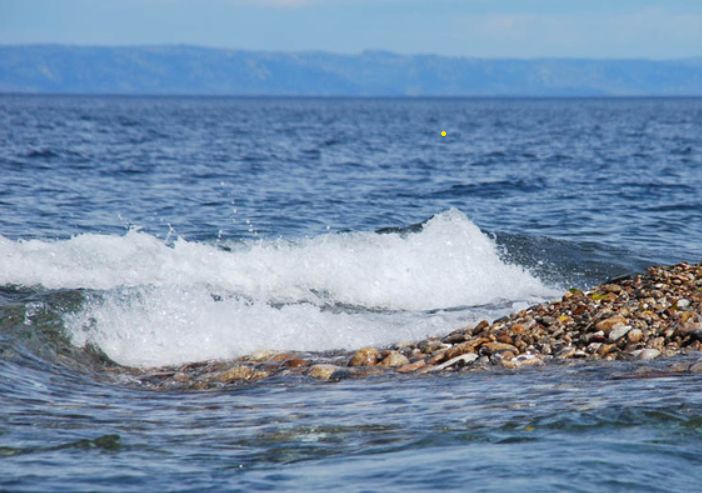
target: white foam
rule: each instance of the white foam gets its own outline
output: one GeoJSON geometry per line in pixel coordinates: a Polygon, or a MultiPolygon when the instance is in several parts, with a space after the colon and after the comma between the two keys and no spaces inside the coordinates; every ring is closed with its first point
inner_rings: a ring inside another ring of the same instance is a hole
{"type": "Polygon", "coordinates": [[[452,210],[433,217],[419,233],[382,235],[368,232],[324,235],[295,242],[280,240],[232,244],[230,252],[213,245],[179,239],[171,246],[146,233],[131,231],[123,236],[84,234],[65,241],[13,241],[0,237],[0,284],[40,285],[49,288],[85,288],[103,291],[85,303],[82,312],[66,316],[66,323],[76,345],[95,343],[119,363],[137,366],[172,364],[202,359],[227,358],[261,349],[323,350],[389,342],[451,330],[451,324],[477,315],[470,310],[427,314],[428,310],[506,302],[536,301],[555,294],[522,268],[502,262],[493,241],[460,212],[452,210]],[[354,307],[344,311],[337,309],[341,305],[354,307]],[[222,296],[217,302],[211,294],[222,296]]]}

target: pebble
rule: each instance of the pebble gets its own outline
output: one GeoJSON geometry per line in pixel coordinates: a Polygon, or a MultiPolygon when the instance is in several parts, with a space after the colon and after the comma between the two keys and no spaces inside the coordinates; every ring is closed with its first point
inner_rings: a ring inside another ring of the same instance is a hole
{"type": "Polygon", "coordinates": [[[307,360],[299,358],[293,358],[283,361],[283,365],[289,368],[297,368],[307,366],[311,365],[309,364],[311,363],[307,360]]]}
{"type": "Polygon", "coordinates": [[[366,347],[360,349],[355,353],[347,365],[352,366],[374,366],[381,357],[381,352],[377,349],[373,347],[366,347]]]}
{"type": "Polygon", "coordinates": [[[421,369],[428,364],[423,360],[418,360],[418,361],[401,366],[396,370],[400,373],[411,373],[421,369]]]}
{"type": "Polygon", "coordinates": [[[621,316],[617,315],[606,319],[601,321],[596,324],[596,329],[601,331],[608,332],[618,325],[627,325],[627,320],[621,316]]]}
{"type": "Polygon", "coordinates": [[[573,357],[576,351],[577,350],[573,347],[569,346],[563,348],[556,353],[556,358],[561,359],[567,359],[573,357]]]}
{"type": "Polygon", "coordinates": [[[615,325],[609,334],[609,340],[612,342],[616,342],[627,334],[631,329],[631,327],[627,325],[615,325]]]}
{"type": "Polygon", "coordinates": [[[173,375],[173,380],[180,383],[186,383],[190,381],[190,377],[187,373],[183,372],[178,372],[173,375]]]}
{"type": "Polygon", "coordinates": [[[510,344],[503,343],[499,342],[494,342],[492,343],[487,343],[482,346],[488,350],[493,353],[507,351],[514,353],[518,353],[520,351],[516,347],[510,344]]]}
{"type": "Polygon", "coordinates": [[[315,364],[308,370],[307,375],[313,378],[321,380],[330,380],[332,376],[336,371],[343,369],[338,366],[330,364],[315,364]]]}
{"type": "Polygon", "coordinates": [[[245,357],[246,360],[251,361],[261,361],[270,359],[274,357],[279,354],[279,351],[267,350],[263,350],[252,353],[245,357]]]}
{"type": "Polygon", "coordinates": [[[598,348],[597,353],[600,357],[603,357],[609,354],[614,350],[616,349],[616,344],[603,344],[598,348]]]}
{"type": "Polygon", "coordinates": [[[455,357],[437,366],[431,367],[429,369],[430,372],[442,371],[443,370],[455,366],[461,367],[471,363],[478,359],[478,355],[474,353],[467,353],[455,357]]]}
{"type": "Polygon", "coordinates": [[[488,338],[478,338],[459,344],[458,344],[453,347],[446,350],[442,358],[440,358],[438,362],[446,360],[455,358],[457,356],[467,353],[471,353],[475,352],[477,346],[492,341],[488,338]]]}
{"type": "Polygon", "coordinates": [[[217,375],[216,379],[223,383],[230,383],[238,381],[245,381],[262,379],[268,376],[267,372],[259,370],[246,366],[235,366],[217,375]]]}
{"type": "Polygon", "coordinates": [[[634,344],[638,343],[642,341],[644,337],[643,333],[640,329],[636,328],[634,328],[627,333],[627,338],[629,342],[634,344]]]}
{"type": "Polygon", "coordinates": [[[542,365],[544,360],[540,357],[532,354],[523,354],[508,360],[502,360],[501,363],[505,368],[514,369],[518,369],[523,367],[532,366],[542,365]]]}
{"type": "Polygon", "coordinates": [[[398,367],[403,366],[410,363],[408,358],[396,351],[391,351],[380,363],[381,366],[386,367],[398,367]]]}
{"type": "Polygon", "coordinates": [[[658,349],[643,349],[632,352],[632,354],[636,359],[641,360],[651,360],[657,358],[661,353],[658,349]]]}
{"type": "Polygon", "coordinates": [[[689,307],[691,304],[691,302],[687,299],[683,298],[679,300],[678,300],[676,304],[677,308],[681,309],[685,309],[689,307]]]}

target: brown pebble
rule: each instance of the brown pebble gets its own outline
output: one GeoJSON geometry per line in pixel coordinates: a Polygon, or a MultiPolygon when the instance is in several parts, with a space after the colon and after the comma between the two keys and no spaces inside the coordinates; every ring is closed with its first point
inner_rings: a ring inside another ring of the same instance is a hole
{"type": "Polygon", "coordinates": [[[508,351],[516,354],[519,352],[517,348],[511,344],[507,344],[499,342],[495,342],[491,343],[488,343],[481,346],[488,349],[492,353],[504,351],[508,351]]]}
{"type": "Polygon", "coordinates": [[[437,366],[424,368],[422,371],[423,373],[432,372],[437,372],[455,366],[462,367],[473,362],[478,359],[478,355],[474,353],[465,353],[449,360],[437,366]]]}
{"type": "Polygon", "coordinates": [[[511,359],[506,360],[506,359],[501,360],[500,362],[503,367],[510,369],[518,369],[523,367],[532,366],[543,365],[543,360],[539,357],[535,355],[527,354],[523,354],[511,359]]]}
{"type": "Polygon", "coordinates": [[[353,356],[349,362],[347,366],[374,366],[381,357],[381,354],[379,350],[373,347],[366,347],[358,350],[353,356]]]}
{"type": "Polygon", "coordinates": [[[599,356],[603,357],[609,354],[614,350],[616,349],[616,344],[602,344],[598,350],[597,353],[599,356]]]}
{"type": "Polygon", "coordinates": [[[618,315],[606,319],[599,322],[595,326],[597,330],[601,330],[605,332],[611,331],[615,326],[620,325],[626,325],[628,320],[618,315]]]}
{"type": "Polygon", "coordinates": [[[280,354],[276,354],[270,358],[270,362],[280,363],[285,361],[286,360],[293,358],[293,355],[292,355],[288,353],[278,353],[280,354]]]}
{"type": "Polygon", "coordinates": [[[290,368],[297,368],[310,365],[310,361],[304,359],[296,358],[286,360],[283,364],[287,367],[290,368]]]}
{"type": "Polygon", "coordinates": [[[400,353],[396,351],[391,351],[380,363],[381,366],[386,367],[397,367],[405,365],[410,363],[408,358],[400,353]]]}
{"type": "Polygon", "coordinates": [[[181,383],[185,383],[190,381],[190,378],[188,374],[183,372],[178,372],[174,374],[173,379],[175,381],[181,383]]]}
{"type": "Polygon", "coordinates": [[[401,373],[411,373],[423,368],[426,366],[426,362],[423,360],[418,360],[418,361],[411,363],[406,364],[398,368],[397,371],[401,373]]]}
{"type": "Polygon", "coordinates": [[[477,347],[482,344],[489,343],[491,339],[485,338],[477,338],[457,345],[449,349],[444,353],[444,357],[437,362],[451,359],[462,354],[471,353],[475,352],[477,347]]]}
{"type": "Polygon", "coordinates": [[[574,347],[570,346],[566,346],[558,351],[556,354],[556,358],[561,359],[567,359],[572,358],[575,354],[576,350],[574,347]]]}
{"type": "Polygon", "coordinates": [[[246,366],[235,366],[221,373],[216,377],[218,381],[225,383],[229,383],[237,381],[245,381],[262,379],[268,376],[267,372],[259,370],[246,366]]]}
{"type": "Polygon", "coordinates": [[[636,328],[631,330],[627,333],[627,338],[629,342],[635,344],[641,342],[643,339],[643,333],[640,329],[636,328]]]}
{"type": "Polygon", "coordinates": [[[273,358],[280,353],[279,351],[271,350],[264,350],[249,354],[246,358],[249,361],[254,361],[256,362],[265,360],[269,360],[273,358]]]}
{"type": "Polygon", "coordinates": [[[329,380],[335,372],[336,372],[342,368],[335,365],[327,364],[315,364],[308,370],[307,375],[313,378],[321,380],[329,380]]]}

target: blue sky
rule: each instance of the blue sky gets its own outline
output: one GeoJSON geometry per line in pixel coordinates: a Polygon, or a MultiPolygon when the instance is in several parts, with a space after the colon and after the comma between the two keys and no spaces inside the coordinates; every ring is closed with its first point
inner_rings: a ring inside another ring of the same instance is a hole
{"type": "Polygon", "coordinates": [[[404,53],[433,53],[456,56],[495,57],[519,57],[676,58],[702,55],[702,0],[401,0],[0,0],[0,44],[54,43],[114,45],[154,44],[190,44],[243,49],[295,51],[314,50],[354,53],[367,49],[381,49],[404,53]]]}

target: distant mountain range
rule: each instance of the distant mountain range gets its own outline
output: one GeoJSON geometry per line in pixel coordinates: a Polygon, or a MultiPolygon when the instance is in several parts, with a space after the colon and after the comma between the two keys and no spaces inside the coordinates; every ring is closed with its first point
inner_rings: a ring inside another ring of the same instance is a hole
{"type": "Polygon", "coordinates": [[[379,51],[367,51],[355,56],[322,52],[280,53],[178,46],[100,47],[53,45],[0,46],[0,92],[31,93],[233,95],[368,96],[626,96],[649,95],[673,96],[702,95],[702,58],[659,61],[630,59],[614,60],[584,59],[494,59],[458,58],[430,55],[402,55],[379,51]]]}

